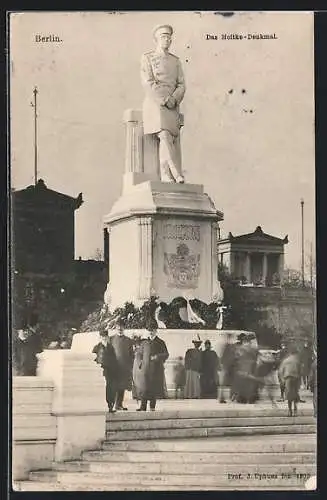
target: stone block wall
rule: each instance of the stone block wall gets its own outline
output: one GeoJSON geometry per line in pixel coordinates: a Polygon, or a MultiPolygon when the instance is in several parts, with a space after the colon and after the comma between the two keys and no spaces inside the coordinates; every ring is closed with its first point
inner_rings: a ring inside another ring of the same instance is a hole
{"type": "Polygon", "coordinates": [[[12,438],[12,470],[13,480],[20,479],[26,479],[30,469],[50,466],[54,458],[57,428],[56,427],[56,417],[51,414],[54,388],[54,384],[50,379],[38,377],[13,377],[12,417],[13,421],[12,438]]]}

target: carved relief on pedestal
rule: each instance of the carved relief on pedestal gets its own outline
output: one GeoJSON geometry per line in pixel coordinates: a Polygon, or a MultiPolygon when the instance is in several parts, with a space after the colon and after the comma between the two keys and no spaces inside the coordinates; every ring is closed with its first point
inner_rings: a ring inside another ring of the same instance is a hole
{"type": "Polygon", "coordinates": [[[164,253],[164,272],[167,277],[167,286],[171,288],[177,288],[196,289],[198,286],[198,281],[201,272],[200,261],[200,254],[191,254],[188,246],[184,243],[180,243],[177,247],[176,253],[164,253]]]}

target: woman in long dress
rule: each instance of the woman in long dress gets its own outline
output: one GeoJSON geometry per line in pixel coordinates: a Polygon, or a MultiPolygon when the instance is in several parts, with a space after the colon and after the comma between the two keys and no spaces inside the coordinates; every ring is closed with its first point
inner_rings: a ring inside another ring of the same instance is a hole
{"type": "Polygon", "coordinates": [[[200,385],[202,362],[202,352],[200,349],[202,342],[200,339],[193,340],[194,348],[191,348],[186,351],[184,363],[186,374],[186,381],[184,393],[184,398],[191,399],[199,399],[201,396],[201,383],[200,385]]]}

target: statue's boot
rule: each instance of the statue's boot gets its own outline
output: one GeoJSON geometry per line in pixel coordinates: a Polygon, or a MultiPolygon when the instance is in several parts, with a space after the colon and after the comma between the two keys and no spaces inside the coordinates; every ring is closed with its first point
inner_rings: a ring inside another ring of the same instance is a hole
{"type": "Polygon", "coordinates": [[[163,178],[163,174],[166,169],[168,170],[169,174],[172,178],[172,181],[178,183],[184,183],[184,177],[181,175],[180,168],[178,168],[178,163],[176,160],[176,154],[173,136],[169,132],[164,130],[159,133],[158,136],[160,140],[159,151],[160,156],[161,178],[162,182],[167,182],[166,178],[167,177],[163,178]]]}

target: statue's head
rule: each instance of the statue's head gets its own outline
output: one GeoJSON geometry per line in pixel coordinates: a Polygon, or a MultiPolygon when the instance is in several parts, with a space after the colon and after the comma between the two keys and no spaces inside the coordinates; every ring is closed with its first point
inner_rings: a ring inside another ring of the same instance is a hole
{"type": "Polygon", "coordinates": [[[153,36],[156,43],[157,47],[164,50],[168,50],[172,42],[172,38],[173,30],[172,26],[168,25],[159,25],[154,28],[153,32],[153,36]]]}

